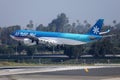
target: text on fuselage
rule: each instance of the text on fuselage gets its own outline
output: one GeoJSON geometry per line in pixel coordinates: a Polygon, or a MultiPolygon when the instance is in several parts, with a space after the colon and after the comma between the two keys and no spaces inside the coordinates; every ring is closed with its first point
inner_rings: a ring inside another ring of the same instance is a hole
{"type": "Polygon", "coordinates": [[[31,36],[35,36],[36,34],[36,33],[24,32],[17,32],[16,31],[15,36],[26,36],[30,35],[31,36]]]}

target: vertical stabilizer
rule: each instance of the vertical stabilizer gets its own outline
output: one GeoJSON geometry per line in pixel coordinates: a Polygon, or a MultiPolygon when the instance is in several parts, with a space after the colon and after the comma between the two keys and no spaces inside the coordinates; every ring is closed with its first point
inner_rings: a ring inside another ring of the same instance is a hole
{"type": "Polygon", "coordinates": [[[103,25],[103,23],[104,19],[99,19],[95,24],[90,30],[88,33],[88,34],[95,35],[99,35],[100,32],[103,25]]]}

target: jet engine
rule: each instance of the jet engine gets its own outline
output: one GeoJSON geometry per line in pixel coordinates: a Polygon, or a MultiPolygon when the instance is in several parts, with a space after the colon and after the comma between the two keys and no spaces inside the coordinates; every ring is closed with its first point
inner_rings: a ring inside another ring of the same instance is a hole
{"type": "Polygon", "coordinates": [[[32,45],[36,45],[36,42],[34,40],[32,43],[32,40],[27,38],[26,37],[23,41],[24,44],[29,46],[32,45]]]}

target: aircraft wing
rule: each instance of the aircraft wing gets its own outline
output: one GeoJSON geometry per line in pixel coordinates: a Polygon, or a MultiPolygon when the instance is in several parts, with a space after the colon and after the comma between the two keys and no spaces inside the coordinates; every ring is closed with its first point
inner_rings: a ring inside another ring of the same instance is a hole
{"type": "Polygon", "coordinates": [[[52,45],[63,44],[62,40],[58,40],[58,38],[48,37],[38,37],[30,35],[27,35],[27,38],[31,40],[31,43],[42,44],[52,45]]]}
{"type": "Polygon", "coordinates": [[[49,45],[53,45],[62,44],[62,41],[61,41],[56,38],[52,38],[48,37],[50,38],[46,37],[40,37],[38,38],[39,42],[40,43],[49,45]]]}

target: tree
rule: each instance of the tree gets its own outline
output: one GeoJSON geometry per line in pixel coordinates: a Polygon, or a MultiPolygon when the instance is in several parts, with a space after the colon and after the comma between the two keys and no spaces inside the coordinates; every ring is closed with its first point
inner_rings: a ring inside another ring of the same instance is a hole
{"type": "Polygon", "coordinates": [[[36,48],[34,47],[36,46],[29,46],[26,48],[27,54],[27,55],[32,56],[34,53],[36,48]]]}
{"type": "Polygon", "coordinates": [[[90,50],[89,49],[89,54],[92,54],[93,56],[102,57],[100,56],[105,56],[107,54],[113,54],[114,49],[113,45],[110,41],[109,39],[104,39],[101,41],[93,43],[90,50]]]}
{"type": "Polygon", "coordinates": [[[77,46],[73,46],[73,55],[76,59],[80,57],[82,55],[84,50],[83,45],[75,45],[77,46]]]}
{"type": "Polygon", "coordinates": [[[64,54],[68,56],[70,57],[68,58],[72,58],[73,54],[72,46],[65,46],[64,49],[64,54]]]}
{"type": "Polygon", "coordinates": [[[68,58],[73,58],[71,57],[75,58],[79,58],[82,54],[84,50],[84,49],[82,45],[78,45],[74,46],[65,46],[64,53],[66,55],[70,57],[68,58]]]}
{"type": "Polygon", "coordinates": [[[30,19],[29,24],[27,24],[27,28],[30,30],[32,30],[34,26],[32,19],[31,21],[30,19]]]}
{"type": "Polygon", "coordinates": [[[48,31],[48,27],[46,27],[42,24],[40,24],[37,28],[36,26],[36,30],[39,31],[48,31]]]}
{"type": "Polygon", "coordinates": [[[16,41],[14,41],[14,40],[10,38],[10,34],[15,31],[18,30],[20,30],[22,28],[18,25],[14,25],[16,26],[11,26],[6,28],[2,28],[1,31],[1,38],[2,44],[4,44],[11,45],[16,43],[16,41]]]}
{"type": "Polygon", "coordinates": [[[116,25],[117,21],[115,20],[113,20],[113,24],[116,25]]]}
{"type": "Polygon", "coordinates": [[[69,18],[67,18],[65,13],[60,13],[62,14],[58,15],[56,19],[52,20],[53,21],[49,24],[50,30],[50,31],[63,32],[64,32],[64,27],[65,29],[66,25],[68,25],[69,20],[67,19],[69,18]]]}

